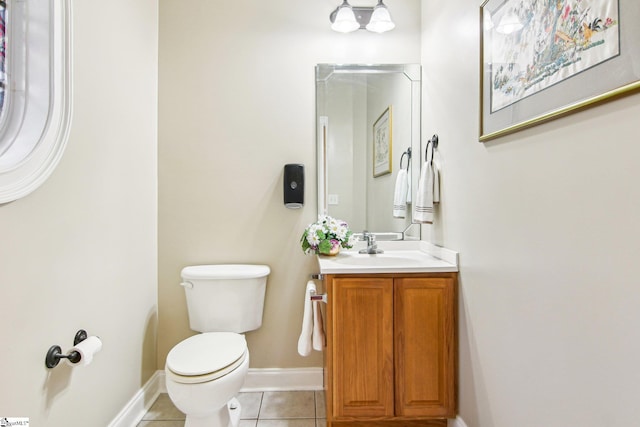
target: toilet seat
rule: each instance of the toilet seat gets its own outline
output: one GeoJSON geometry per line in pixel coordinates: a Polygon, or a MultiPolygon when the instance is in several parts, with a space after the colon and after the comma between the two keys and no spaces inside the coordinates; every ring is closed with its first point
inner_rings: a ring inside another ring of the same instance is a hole
{"type": "Polygon", "coordinates": [[[246,341],[244,336],[233,332],[212,332],[195,335],[177,344],[168,354],[166,364],[166,374],[174,381],[180,383],[199,383],[211,381],[228,374],[241,365],[248,355],[246,341]]]}

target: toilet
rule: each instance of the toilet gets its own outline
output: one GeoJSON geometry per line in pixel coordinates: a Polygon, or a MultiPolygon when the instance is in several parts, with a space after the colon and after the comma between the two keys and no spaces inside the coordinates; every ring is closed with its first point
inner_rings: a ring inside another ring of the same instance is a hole
{"type": "Polygon", "coordinates": [[[202,265],[185,267],[181,273],[182,280],[181,285],[185,288],[190,328],[200,333],[184,340],[171,349],[167,357],[165,368],[167,392],[174,405],[186,415],[185,427],[236,427],[239,422],[241,407],[235,396],[243,385],[249,366],[249,353],[243,333],[261,327],[267,277],[271,269],[264,265],[227,264],[223,265],[202,265]]]}

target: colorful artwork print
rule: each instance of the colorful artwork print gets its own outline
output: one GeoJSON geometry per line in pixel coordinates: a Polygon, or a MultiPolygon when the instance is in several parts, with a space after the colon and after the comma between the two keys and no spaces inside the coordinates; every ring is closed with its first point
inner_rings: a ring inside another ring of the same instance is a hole
{"type": "Polygon", "coordinates": [[[6,1],[0,1],[0,111],[2,111],[4,106],[4,99],[6,83],[6,71],[5,73],[6,53],[6,1]]]}
{"type": "Polygon", "coordinates": [[[388,140],[389,142],[388,128],[380,127],[374,130],[375,152],[375,165],[378,167],[384,166],[388,161],[389,155],[389,151],[388,140]]]}
{"type": "Polygon", "coordinates": [[[619,35],[618,0],[507,0],[490,18],[490,24],[485,26],[485,36],[487,31],[491,45],[491,112],[495,112],[520,100],[620,54],[619,35]]]}

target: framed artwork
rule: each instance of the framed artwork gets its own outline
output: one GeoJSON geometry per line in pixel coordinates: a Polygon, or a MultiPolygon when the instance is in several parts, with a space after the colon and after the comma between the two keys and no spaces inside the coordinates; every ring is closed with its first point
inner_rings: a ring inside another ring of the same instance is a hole
{"type": "Polygon", "coordinates": [[[378,177],[392,172],[392,106],[389,106],[380,116],[373,125],[373,176],[378,177]]]}
{"type": "Polygon", "coordinates": [[[636,0],[485,0],[480,7],[480,141],[486,141],[542,123],[638,91],[640,87],[640,3],[636,0]]]}

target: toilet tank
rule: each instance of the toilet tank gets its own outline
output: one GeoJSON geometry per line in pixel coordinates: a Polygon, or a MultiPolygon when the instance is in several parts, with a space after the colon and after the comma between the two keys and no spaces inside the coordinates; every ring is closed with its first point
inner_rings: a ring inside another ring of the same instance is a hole
{"type": "Polygon", "coordinates": [[[241,333],[257,329],[261,326],[267,277],[271,269],[266,265],[220,264],[218,265],[201,265],[184,267],[181,273],[182,280],[181,284],[185,289],[190,326],[192,330],[199,332],[232,332],[241,333]]]}

